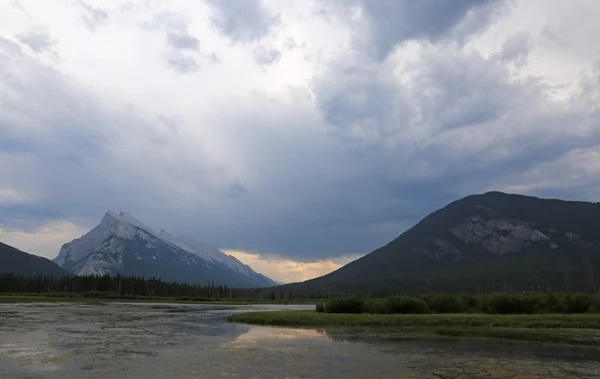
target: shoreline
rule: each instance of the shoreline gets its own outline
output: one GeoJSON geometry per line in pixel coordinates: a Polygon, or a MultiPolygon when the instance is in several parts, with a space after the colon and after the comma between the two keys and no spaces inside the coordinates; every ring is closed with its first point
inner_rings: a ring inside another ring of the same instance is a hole
{"type": "Polygon", "coordinates": [[[428,314],[424,315],[404,314],[385,315],[373,314],[345,314],[319,313],[312,311],[275,311],[273,312],[250,312],[231,315],[227,318],[228,322],[234,322],[265,326],[306,328],[335,330],[340,328],[369,334],[373,332],[399,339],[432,338],[493,338],[548,343],[591,345],[600,346],[600,314],[539,314],[517,315],[463,314],[428,314]]]}
{"type": "Polygon", "coordinates": [[[311,305],[315,302],[286,301],[260,301],[226,300],[216,300],[212,301],[200,300],[184,300],[173,298],[150,298],[146,299],[142,298],[96,297],[85,297],[80,295],[68,296],[20,295],[12,295],[0,294],[0,304],[21,303],[102,303],[109,302],[132,303],[163,303],[186,304],[206,304],[229,305],[311,305]]]}
{"type": "Polygon", "coordinates": [[[591,313],[581,314],[561,314],[555,313],[533,314],[516,314],[512,315],[473,313],[434,314],[377,314],[319,313],[307,310],[306,311],[248,312],[229,316],[228,321],[260,325],[283,326],[300,326],[315,327],[324,326],[413,327],[498,327],[533,329],[537,328],[564,329],[600,329],[600,314],[591,313]]]}

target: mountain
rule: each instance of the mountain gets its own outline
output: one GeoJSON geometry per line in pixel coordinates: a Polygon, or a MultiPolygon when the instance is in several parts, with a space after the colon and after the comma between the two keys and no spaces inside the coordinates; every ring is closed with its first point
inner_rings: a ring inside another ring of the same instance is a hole
{"type": "Polygon", "coordinates": [[[473,195],[454,202],[426,217],[410,229],[386,245],[359,259],[327,275],[301,283],[292,284],[277,288],[285,291],[309,293],[315,296],[321,293],[359,292],[376,295],[397,292],[413,293],[430,292],[479,292],[533,290],[568,291],[597,291],[600,285],[600,203],[581,202],[547,199],[496,192],[490,192],[480,195],[473,195]]]}
{"type": "Polygon", "coordinates": [[[73,274],[67,271],[48,259],[34,255],[26,253],[8,245],[0,243],[0,274],[12,273],[29,276],[36,276],[40,274],[47,276],[54,276],[58,277],[69,276],[73,276],[73,274]]]}
{"type": "Polygon", "coordinates": [[[163,280],[204,284],[211,280],[216,284],[226,284],[233,287],[245,288],[256,287],[268,287],[278,284],[270,279],[256,272],[233,257],[225,254],[215,247],[180,236],[175,237],[163,230],[157,233],[126,212],[115,213],[109,211],[105,215],[99,225],[83,236],[64,245],[54,261],[62,267],[79,275],[104,274],[119,274],[162,278],[163,280]]]}

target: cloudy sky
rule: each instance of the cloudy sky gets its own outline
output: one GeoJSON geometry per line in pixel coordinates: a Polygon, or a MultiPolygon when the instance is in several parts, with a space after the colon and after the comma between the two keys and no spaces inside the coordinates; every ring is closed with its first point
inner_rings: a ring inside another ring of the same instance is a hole
{"type": "Polygon", "coordinates": [[[323,274],[390,241],[428,213],[456,199],[474,193],[497,190],[542,196],[600,201],[600,2],[593,0],[561,1],[401,0],[80,0],[0,0],[0,241],[52,259],[64,243],[90,230],[108,210],[125,210],[153,227],[218,245],[277,281],[301,280],[323,274]]]}

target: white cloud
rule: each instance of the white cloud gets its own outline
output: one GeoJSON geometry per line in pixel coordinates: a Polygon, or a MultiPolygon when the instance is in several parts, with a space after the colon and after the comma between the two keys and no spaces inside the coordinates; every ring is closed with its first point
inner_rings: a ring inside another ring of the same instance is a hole
{"type": "Polygon", "coordinates": [[[25,203],[29,201],[28,197],[24,194],[12,188],[0,188],[0,205],[25,203]]]}
{"type": "Polygon", "coordinates": [[[40,27],[35,27],[30,30],[24,33],[20,33],[15,36],[17,40],[27,46],[33,51],[37,53],[50,50],[52,45],[56,44],[56,41],[52,40],[48,34],[47,29],[40,27]]]}
{"type": "Polygon", "coordinates": [[[591,148],[575,149],[552,161],[543,163],[525,172],[519,174],[505,181],[504,190],[517,193],[526,192],[549,193],[557,193],[571,200],[578,200],[584,198],[592,200],[600,199],[600,146],[591,148]]]}
{"type": "Polygon", "coordinates": [[[85,234],[89,229],[68,221],[60,220],[54,220],[46,223],[32,230],[17,230],[0,226],[0,241],[28,253],[42,256],[51,259],[55,258],[64,243],[73,239],[78,238],[85,234]]]}

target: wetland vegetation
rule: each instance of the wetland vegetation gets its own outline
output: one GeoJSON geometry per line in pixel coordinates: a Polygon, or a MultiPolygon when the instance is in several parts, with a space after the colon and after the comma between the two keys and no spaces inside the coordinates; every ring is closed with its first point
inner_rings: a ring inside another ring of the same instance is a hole
{"type": "Polygon", "coordinates": [[[278,311],[274,312],[255,312],[230,315],[228,321],[262,325],[315,327],[322,326],[372,326],[408,328],[417,327],[461,327],[510,328],[535,328],[596,329],[600,329],[600,314],[546,314],[502,315],[478,314],[349,314],[319,313],[312,311],[278,311]]]}
{"type": "Polygon", "coordinates": [[[597,345],[600,340],[600,313],[598,313],[598,295],[580,294],[544,294],[530,293],[514,294],[498,293],[485,295],[432,294],[419,297],[397,296],[380,299],[368,299],[357,297],[335,298],[317,303],[315,311],[288,311],[243,313],[229,316],[228,321],[262,325],[297,327],[318,327],[385,328],[405,333],[423,332],[440,336],[469,336],[597,345]]]}

